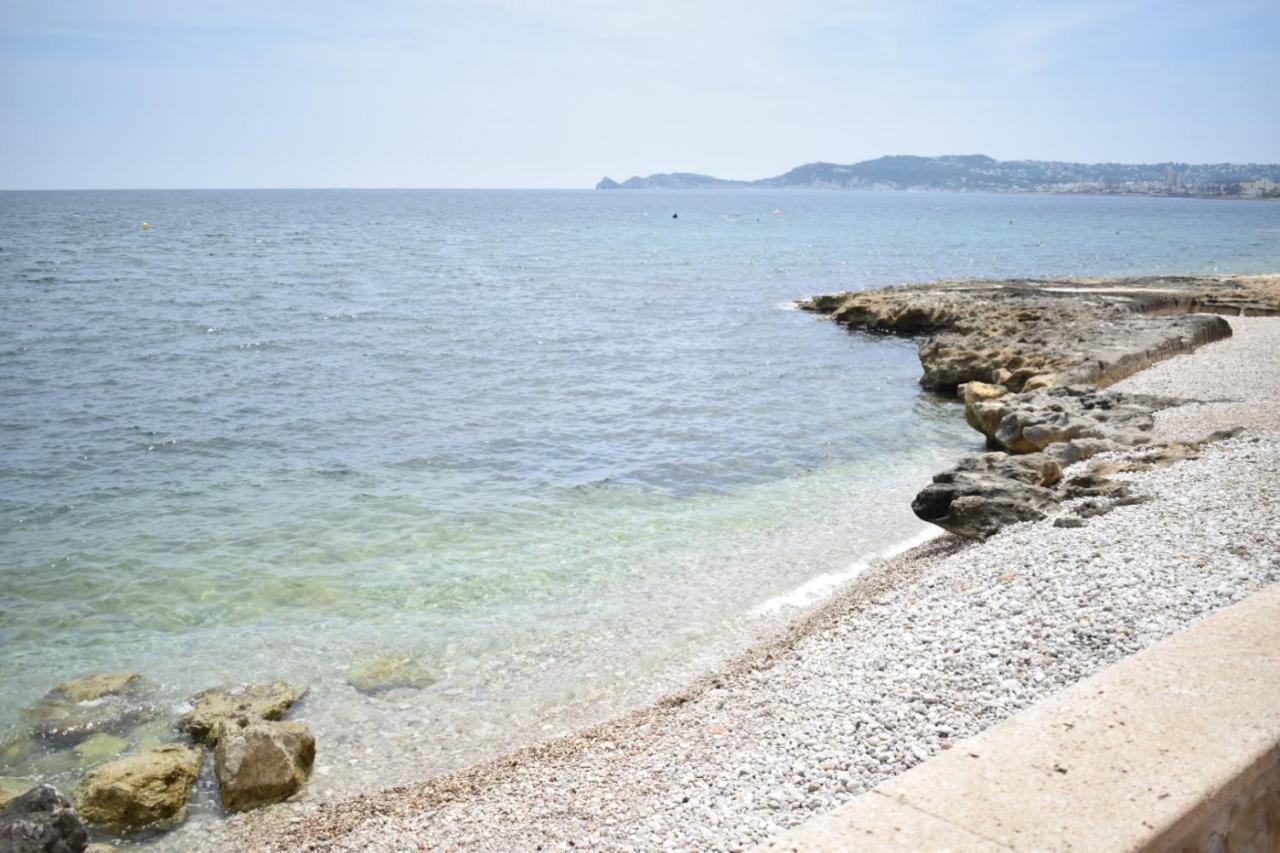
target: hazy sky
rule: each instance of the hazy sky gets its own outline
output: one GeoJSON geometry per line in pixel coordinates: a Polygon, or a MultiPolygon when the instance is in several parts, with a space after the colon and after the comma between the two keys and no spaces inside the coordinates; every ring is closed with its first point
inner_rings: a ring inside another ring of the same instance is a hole
{"type": "Polygon", "coordinates": [[[1280,162],[1280,1],[1152,3],[1138,0],[1079,3],[807,2],[803,0],[628,0],[606,3],[581,0],[423,0],[182,2],[178,0],[0,0],[0,187],[508,186],[587,187],[600,178],[686,169],[735,178],[768,177],[810,160],[850,162],[890,153],[984,153],[998,158],[1094,161],[1280,162]]]}

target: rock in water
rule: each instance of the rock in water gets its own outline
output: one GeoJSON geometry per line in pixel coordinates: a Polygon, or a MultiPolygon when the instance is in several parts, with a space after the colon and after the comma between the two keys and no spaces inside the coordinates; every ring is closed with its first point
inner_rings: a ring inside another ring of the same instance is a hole
{"type": "Polygon", "coordinates": [[[8,853],[81,853],[86,849],[88,834],[84,824],[72,809],[70,803],[53,787],[41,784],[13,800],[0,813],[0,849],[8,853]]]}
{"type": "Polygon", "coordinates": [[[218,723],[243,718],[272,721],[280,720],[291,707],[307,693],[307,689],[281,681],[268,684],[240,685],[210,689],[197,694],[190,701],[194,708],[179,720],[178,729],[188,732],[196,741],[215,745],[218,723]]]}
{"type": "Polygon", "coordinates": [[[104,733],[99,733],[88,738],[75,746],[73,750],[84,767],[90,767],[100,764],[122,753],[128,747],[128,741],[124,738],[104,733]]]}
{"type": "Polygon", "coordinates": [[[32,788],[31,782],[14,777],[0,777],[0,809],[7,807],[7,805],[32,788]]]}
{"type": "Polygon", "coordinates": [[[240,811],[280,802],[300,790],[309,774],[315,758],[315,740],[305,723],[253,721],[242,719],[220,723],[214,755],[215,768],[224,807],[230,811],[240,811]]]}
{"type": "Polygon", "coordinates": [[[32,723],[35,737],[55,746],[70,746],[99,733],[119,732],[154,715],[154,708],[141,698],[142,678],[137,672],[116,672],[90,675],[57,685],[41,702],[23,712],[32,723]]]}
{"type": "Polygon", "coordinates": [[[176,823],[185,818],[188,795],[203,761],[203,751],[176,744],[170,744],[119,759],[104,765],[93,771],[82,781],[75,794],[76,802],[82,816],[89,822],[118,830],[131,830],[149,826],[176,823]]]}
{"type": "Polygon", "coordinates": [[[56,687],[51,692],[73,702],[84,702],[100,699],[106,696],[135,692],[141,685],[142,676],[135,672],[114,672],[94,674],[69,681],[56,687]]]}
{"type": "Polygon", "coordinates": [[[347,676],[347,683],[359,691],[372,694],[399,688],[423,689],[436,681],[435,675],[411,657],[400,655],[387,655],[375,659],[358,664],[350,669],[347,676]]]}

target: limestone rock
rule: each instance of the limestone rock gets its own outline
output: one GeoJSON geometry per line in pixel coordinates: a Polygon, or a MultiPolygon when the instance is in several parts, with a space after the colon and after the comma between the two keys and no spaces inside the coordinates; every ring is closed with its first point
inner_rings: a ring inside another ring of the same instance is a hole
{"type": "Polygon", "coordinates": [[[89,822],[118,830],[131,830],[156,825],[165,825],[179,822],[185,818],[188,795],[204,759],[200,749],[171,744],[121,758],[97,768],[82,781],[75,794],[77,805],[82,816],[89,822]]]}
{"type": "Polygon", "coordinates": [[[0,813],[0,849],[8,853],[81,853],[86,849],[88,834],[85,825],[72,809],[69,802],[53,787],[40,784],[10,802],[0,813]]]}
{"type": "Polygon", "coordinates": [[[142,676],[135,672],[112,672],[89,675],[60,684],[52,692],[72,702],[85,702],[100,699],[106,696],[135,692],[140,687],[142,676]]]}
{"type": "Polygon", "coordinates": [[[421,689],[430,685],[437,680],[434,674],[410,656],[394,655],[387,655],[358,664],[350,669],[347,676],[347,683],[358,691],[372,694],[394,689],[406,688],[421,689]]]}
{"type": "Polygon", "coordinates": [[[1040,389],[1053,387],[1059,383],[1059,375],[1051,373],[1033,375],[1025,381],[1022,386],[1022,391],[1026,392],[1040,389]]]}
{"type": "Polygon", "coordinates": [[[998,426],[1003,411],[1001,407],[979,407],[979,404],[999,399],[1010,392],[1002,385],[971,381],[958,386],[957,391],[965,406],[965,417],[970,426],[986,435],[992,435],[998,426]]]}
{"type": "Polygon", "coordinates": [[[311,770],[315,756],[315,741],[305,723],[252,721],[242,718],[220,723],[214,755],[215,768],[224,807],[230,811],[242,811],[282,801],[300,790],[311,770]]]}
{"type": "Polygon", "coordinates": [[[242,717],[272,721],[281,719],[288,710],[307,693],[307,689],[281,681],[266,684],[242,685],[209,689],[200,693],[190,699],[193,708],[179,720],[178,729],[188,732],[197,741],[213,745],[216,741],[218,724],[226,720],[234,720],[242,717]]]}
{"type": "Polygon", "coordinates": [[[976,539],[986,539],[1004,527],[1017,522],[1039,520],[1058,511],[1058,496],[1049,488],[1062,477],[1062,469],[1057,462],[1045,454],[1015,456],[999,453],[988,453],[965,457],[953,468],[934,476],[934,482],[919,493],[911,505],[918,517],[958,535],[976,539]]]}
{"type": "Polygon", "coordinates": [[[995,444],[1012,453],[1032,453],[1044,450],[1051,445],[1083,438],[1107,440],[1123,446],[1132,446],[1148,442],[1154,424],[1153,415],[1159,409],[1174,405],[1176,401],[1141,395],[1131,395],[1083,386],[1062,386],[976,402],[966,410],[966,418],[995,444]]]}
{"type": "Polygon", "coordinates": [[[919,349],[924,387],[946,392],[972,380],[1002,384],[1015,391],[1075,383],[1109,384],[1166,357],[1230,335],[1230,326],[1220,317],[1198,312],[1208,308],[1229,313],[1275,311],[1280,305],[1275,290],[1252,279],[1207,276],[1130,278],[1103,282],[1075,279],[1041,280],[967,280],[938,282],[824,296],[798,303],[802,308],[825,314],[850,328],[926,337],[919,349]]]}
{"type": "Polygon", "coordinates": [[[1125,446],[1107,439],[1081,438],[1052,444],[1045,448],[1044,453],[1054,459],[1064,468],[1074,463],[1086,460],[1100,453],[1124,450],[1125,446]]]}

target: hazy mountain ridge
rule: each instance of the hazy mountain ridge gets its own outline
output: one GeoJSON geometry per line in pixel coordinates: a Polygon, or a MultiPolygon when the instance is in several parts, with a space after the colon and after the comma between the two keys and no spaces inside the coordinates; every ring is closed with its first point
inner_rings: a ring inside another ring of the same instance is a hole
{"type": "Polygon", "coordinates": [[[1106,163],[1090,164],[1036,160],[1000,161],[984,155],[952,155],[936,157],[887,156],[848,165],[820,162],[801,165],[779,176],[751,181],[726,180],[694,173],[663,173],[616,182],[607,177],[598,182],[596,189],[709,189],[730,188],[755,189],[908,190],[1026,192],[1133,193],[1171,195],[1204,195],[1238,197],[1280,197],[1280,164],[1197,164],[1175,163],[1137,164],[1106,163]]]}

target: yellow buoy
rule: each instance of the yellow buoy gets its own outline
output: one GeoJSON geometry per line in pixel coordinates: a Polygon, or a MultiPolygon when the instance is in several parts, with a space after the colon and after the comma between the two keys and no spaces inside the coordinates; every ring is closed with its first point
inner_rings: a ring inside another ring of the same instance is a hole
{"type": "Polygon", "coordinates": [[[144,221],[141,226],[143,230],[149,230],[151,227],[149,223],[144,221]]]}

